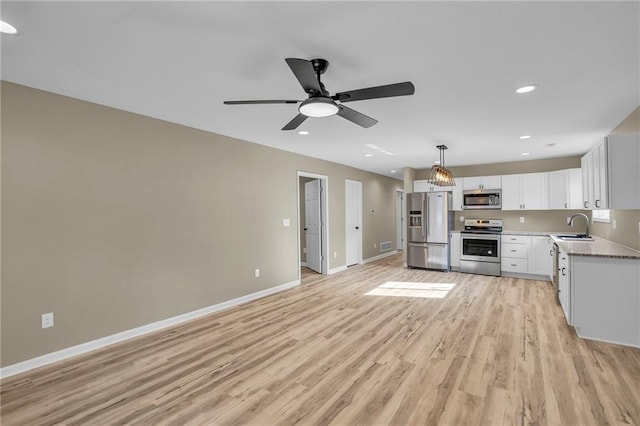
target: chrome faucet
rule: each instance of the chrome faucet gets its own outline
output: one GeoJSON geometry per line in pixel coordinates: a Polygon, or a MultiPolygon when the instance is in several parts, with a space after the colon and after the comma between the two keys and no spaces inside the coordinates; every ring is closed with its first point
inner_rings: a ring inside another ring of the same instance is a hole
{"type": "Polygon", "coordinates": [[[587,215],[583,213],[577,213],[570,217],[568,224],[572,227],[573,227],[574,218],[578,217],[576,216],[581,216],[585,218],[586,224],[586,237],[588,238],[590,237],[589,232],[589,219],[587,215]]]}

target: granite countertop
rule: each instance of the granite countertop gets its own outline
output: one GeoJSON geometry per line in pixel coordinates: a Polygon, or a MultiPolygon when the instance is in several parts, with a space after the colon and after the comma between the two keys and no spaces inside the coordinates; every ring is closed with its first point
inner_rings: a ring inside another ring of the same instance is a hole
{"type": "Polygon", "coordinates": [[[613,258],[636,259],[640,260],[640,251],[635,250],[612,242],[596,236],[592,236],[594,241],[564,241],[554,237],[551,233],[551,237],[561,250],[565,252],[570,256],[581,256],[602,257],[613,258]]]}

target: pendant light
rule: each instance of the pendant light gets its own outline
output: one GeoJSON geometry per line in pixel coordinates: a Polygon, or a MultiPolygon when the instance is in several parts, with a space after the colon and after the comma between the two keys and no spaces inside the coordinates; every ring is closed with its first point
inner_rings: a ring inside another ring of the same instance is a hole
{"type": "Polygon", "coordinates": [[[456,184],[453,175],[451,171],[445,167],[444,158],[444,151],[448,147],[444,145],[438,145],[437,148],[440,152],[440,163],[432,167],[429,175],[427,179],[429,183],[434,184],[440,186],[455,186],[456,184]]]}

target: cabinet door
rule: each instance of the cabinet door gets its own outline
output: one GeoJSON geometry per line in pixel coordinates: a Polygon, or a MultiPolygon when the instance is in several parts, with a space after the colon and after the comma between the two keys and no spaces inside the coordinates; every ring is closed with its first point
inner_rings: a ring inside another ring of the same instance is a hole
{"type": "Polygon", "coordinates": [[[503,175],[502,178],[502,210],[521,210],[520,175],[503,175]]]}
{"type": "MultiPolygon", "coordinates": [[[[606,142],[602,142],[596,148],[598,165],[596,166],[598,178],[598,187],[596,191],[594,203],[596,208],[603,209],[608,209],[608,187],[607,182],[608,178],[607,173],[608,172],[607,165],[607,155],[606,142]]],[[[595,163],[595,157],[594,159],[594,165],[595,163]]]]}
{"type": "Polygon", "coordinates": [[[593,180],[591,166],[591,154],[590,152],[581,157],[582,184],[583,204],[583,208],[588,209],[592,208],[591,200],[592,200],[591,188],[592,190],[593,180]]]}
{"type": "Polygon", "coordinates": [[[568,184],[568,170],[556,170],[548,173],[548,208],[551,209],[556,210],[568,208],[567,196],[568,184]]]}
{"type": "Polygon", "coordinates": [[[528,273],[548,277],[552,275],[552,257],[550,254],[551,246],[549,237],[545,236],[533,236],[531,239],[531,244],[529,268],[528,273]]]}
{"type": "Polygon", "coordinates": [[[499,189],[502,187],[501,184],[501,176],[497,175],[498,176],[483,176],[482,179],[482,183],[483,189],[499,189]]]}
{"type": "Polygon", "coordinates": [[[542,210],[547,208],[546,183],[547,173],[529,173],[520,175],[520,194],[522,209],[527,210],[542,210]]]}
{"type": "Polygon", "coordinates": [[[567,172],[568,181],[567,186],[568,193],[567,198],[567,209],[583,209],[583,181],[582,170],[579,168],[575,168],[573,169],[568,169],[567,172]]]}
{"type": "Polygon", "coordinates": [[[426,192],[428,191],[428,187],[429,185],[427,180],[414,180],[413,185],[413,192],[426,192]]]}
{"type": "Polygon", "coordinates": [[[463,178],[463,190],[471,190],[480,189],[482,184],[482,178],[480,177],[467,177],[463,178]]]}
{"type": "Polygon", "coordinates": [[[452,188],[452,209],[455,211],[463,211],[463,178],[455,178],[456,185],[452,188]]]}
{"type": "Polygon", "coordinates": [[[559,299],[568,324],[572,324],[570,312],[571,312],[570,305],[571,300],[570,289],[570,277],[569,258],[566,252],[560,251],[558,263],[559,273],[559,299]]]}
{"type": "Polygon", "coordinates": [[[450,238],[450,257],[451,267],[460,268],[461,246],[461,240],[459,232],[452,232],[450,238]]]}

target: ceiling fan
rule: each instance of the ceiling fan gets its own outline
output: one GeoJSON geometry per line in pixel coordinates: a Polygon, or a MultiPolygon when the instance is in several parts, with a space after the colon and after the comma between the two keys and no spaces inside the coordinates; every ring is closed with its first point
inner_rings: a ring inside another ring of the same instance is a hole
{"type": "Polygon", "coordinates": [[[291,121],[284,126],[281,130],[294,130],[309,117],[325,117],[335,114],[365,128],[375,125],[378,121],[343,105],[342,103],[371,99],[410,95],[414,94],[415,88],[411,82],[405,82],[341,92],[331,96],[321,81],[320,76],[328,69],[329,61],[320,58],[309,60],[293,58],[287,58],[286,61],[304,90],[309,95],[305,101],[295,100],[263,100],[223,101],[228,105],[267,104],[296,104],[300,103],[299,112],[291,121]]]}

